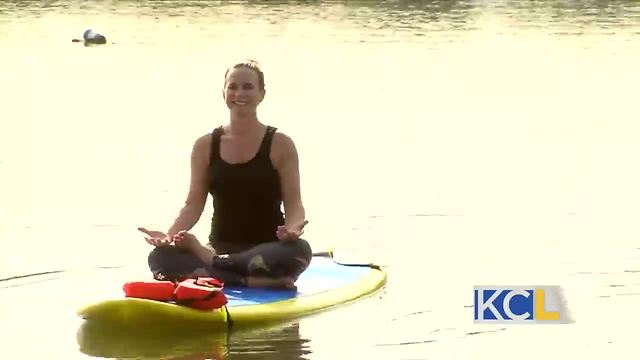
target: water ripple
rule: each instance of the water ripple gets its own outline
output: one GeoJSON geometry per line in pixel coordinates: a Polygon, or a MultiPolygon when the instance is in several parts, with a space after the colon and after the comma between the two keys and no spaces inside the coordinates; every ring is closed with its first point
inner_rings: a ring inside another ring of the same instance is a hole
{"type": "Polygon", "coordinates": [[[492,333],[496,333],[498,332],[508,330],[505,328],[500,328],[498,329],[492,330],[478,331],[470,332],[463,334],[466,336],[470,336],[483,334],[492,333]]]}
{"type": "Polygon", "coordinates": [[[389,343],[375,344],[375,346],[381,346],[379,347],[388,346],[401,346],[412,345],[423,344],[435,342],[438,340],[420,340],[418,341],[411,341],[395,343],[389,343]]]}

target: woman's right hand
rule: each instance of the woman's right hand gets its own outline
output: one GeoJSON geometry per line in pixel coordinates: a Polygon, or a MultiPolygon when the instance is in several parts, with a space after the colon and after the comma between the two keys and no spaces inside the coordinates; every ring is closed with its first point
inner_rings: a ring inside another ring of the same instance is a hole
{"type": "Polygon", "coordinates": [[[152,230],[148,230],[142,227],[139,227],[138,230],[146,234],[145,238],[146,242],[152,245],[157,247],[162,246],[167,246],[172,244],[173,240],[166,234],[164,232],[152,230]]]}

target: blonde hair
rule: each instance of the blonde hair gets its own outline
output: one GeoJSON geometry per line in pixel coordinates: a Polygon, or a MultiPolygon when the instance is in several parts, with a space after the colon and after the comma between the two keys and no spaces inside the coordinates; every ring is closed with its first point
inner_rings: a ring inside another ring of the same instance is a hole
{"type": "Polygon", "coordinates": [[[265,90],[265,85],[264,74],[260,67],[258,62],[254,60],[250,59],[246,59],[246,60],[239,62],[232,66],[227,69],[224,76],[226,85],[227,77],[228,73],[233,69],[240,68],[247,68],[253,70],[257,74],[258,78],[259,86],[260,90],[265,90]]]}

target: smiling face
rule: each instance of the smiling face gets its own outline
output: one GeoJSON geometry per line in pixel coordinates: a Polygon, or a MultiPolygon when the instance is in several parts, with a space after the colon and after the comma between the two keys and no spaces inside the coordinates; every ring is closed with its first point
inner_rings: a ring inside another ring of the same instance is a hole
{"type": "Polygon", "coordinates": [[[257,107],[263,99],[265,94],[263,78],[259,69],[248,65],[241,64],[233,67],[227,71],[223,92],[223,97],[228,107],[232,112],[243,113],[248,113],[255,112],[257,107]]]}

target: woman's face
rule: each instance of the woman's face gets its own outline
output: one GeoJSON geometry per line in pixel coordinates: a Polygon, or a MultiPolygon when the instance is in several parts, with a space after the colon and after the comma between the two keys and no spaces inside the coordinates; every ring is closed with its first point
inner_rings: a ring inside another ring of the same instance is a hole
{"type": "Polygon", "coordinates": [[[254,112],[263,99],[265,94],[264,90],[260,88],[258,74],[253,69],[246,67],[238,67],[230,70],[227,75],[223,91],[223,97],[228,107],[232,111],[243,112],[254,112]]]}

